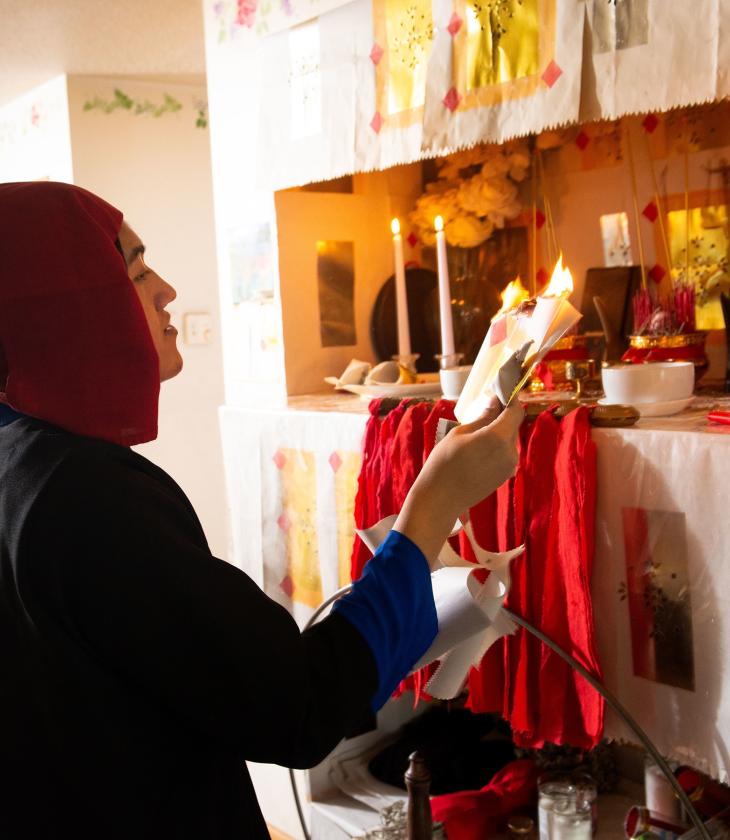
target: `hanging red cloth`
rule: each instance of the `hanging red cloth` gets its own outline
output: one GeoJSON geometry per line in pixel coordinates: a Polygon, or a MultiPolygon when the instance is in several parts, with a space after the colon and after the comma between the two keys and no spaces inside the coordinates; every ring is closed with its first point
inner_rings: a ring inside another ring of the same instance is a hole
{"type": "MultiPolygon", "coordinates": [[[[521,427],[520,456],[516,476],[469,512],[478,544],[490,550],[506,550],[525,542],[526,552],[512,563],[512,585],[506,605],[556,640],[594,673],[600,677],[589,585],[593,563],[596,492],[596,453],[586,409],[577,409],[560,422],[549,411],[521,427]]],[[[512,724],[516,744],[536,748],[547,742],[590,748],[600,740],[603,727],[603,701],[597,693],[558,656],[520,628],[515,634],[495,644],[468,677],[469,707],[476,712],[497,712],[512,724]]],[[[382,421],[379,417],[380,405],[372,405],[365,437],[365,450],[356,503],[356,527],[368,527],[399,508],[433,446],[439,418],[453,419],[453,403],[443,400],[435,404],[401,404],[382,421]]],[[[429,698],[424,688],[435,667],[430,666],[404,679],[396,693],[413,689],[415,702],[429,698]]],[[[353,552],[353,578],[358,577],[370,553],[356,540],[353,552]]],[[[458,550],[465,559],[475,559],[464,534],[458,540],[458,550]]]]}
{"type": "Polygon", "coordinates": [[[531,813],[536,805],[538,771],[533,761],[522,759],[510,763],[497,773],[487,786],[480,790],[435,796],[431,798],[431,810],[434,821],[442,822],[449,840],[471,840],[493,837],[506,829],[506,824],[510,816],[520,812],[531,813]]]}
{"type": "MultiPolygon", "coordinates": [[[[550,636],[600,679],[590,588],[594,548],[596,492],[596,450],[591,438],[588,410],[578,409],[559,422],[549,411],[540,415],[534,423],[522,426],[520,462],[515,478],[497,491],[498,548],[502,550],[524,541],[526,552],[512,563],[512,584],[506,605],[550,636]]],[[[479,670],[471,671],[469,707],[476,712],[491,711],[499,713],[512,723],[514,742],[523,747],[540,747],[546,742],[589,748],[597,744],[603,732],[604,700],[555,653],[521,629],[487,652],[479,670]],[[503,697],[499,704],[493,684],[498,678],[500,661],[503,666],[503,697]]]]}
{"type": "Polygon", "coordinates": [[[159,362],[143,310],[116,245],[123,214],[97,196],[72,185],[49,182],[0,184],[0,228],[3,238],[0,296],[0,384],[1,400],[22,413],[44,420],[68,431],[128,446],[149,441],[157,437],[159,362]]]}

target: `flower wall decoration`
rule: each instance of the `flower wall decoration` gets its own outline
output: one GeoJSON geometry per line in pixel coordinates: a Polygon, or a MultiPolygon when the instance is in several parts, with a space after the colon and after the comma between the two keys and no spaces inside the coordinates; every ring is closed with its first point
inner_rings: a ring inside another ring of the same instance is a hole
{"type": "Polygon", "coordinates": [[[503,228],[506,220],[517,218],[522,209],[518,185],[525,179],[531,163],[530,151],[523,140],[501,146],[479,146],[452,154],[437,161],[438,179],[427,186],[426,191],[418,200],[409,221],[417,228],[424,244],[433,245],[435,241],[434,220],[437,215],[442,216],[449,245],[466,248],[478,246],[491,236],[495,228],[503,228]]]}

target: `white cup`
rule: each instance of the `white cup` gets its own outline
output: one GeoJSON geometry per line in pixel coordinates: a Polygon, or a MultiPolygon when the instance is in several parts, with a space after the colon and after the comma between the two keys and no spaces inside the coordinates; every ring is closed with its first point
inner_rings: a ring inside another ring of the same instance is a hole
{"type": "Polygon", "coordinates": [[[443,395],[446,399],[458,400],[473,365],[464,365],[451,368],[441,369],[439,371],[440,382],[443,395]]]}
{"type": "Polygon", "coordinates": [[[651,362],[640,364],[623,364],[602,368],[602,382],[607,401],[612,403],[638,405],[647,403],[668,402],[690,398],[694,389],[694,366],[692,362],[678,361],[680,362],[651,362]]]}

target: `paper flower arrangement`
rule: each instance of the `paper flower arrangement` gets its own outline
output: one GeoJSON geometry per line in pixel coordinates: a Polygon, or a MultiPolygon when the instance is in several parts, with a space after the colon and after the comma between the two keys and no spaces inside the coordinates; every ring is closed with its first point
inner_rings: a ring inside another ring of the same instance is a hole
{"type": "Polygon", "coordinates": [[[524,142],[518,141],[501,146],[479,146],[455,153],[438,161],[438,179],[427,186],[426,192],[418,200],[409,220],[419,231],[423,244],[434,245],[434,218],[439,215],[443,218],[447,241],[450,245],[465,248],[475,247],[490,237],[494,229],[504,227],[505,220],[513,219],[522,211],[518,185],[526,177],[530,164],[530,154],[524,142]]]}

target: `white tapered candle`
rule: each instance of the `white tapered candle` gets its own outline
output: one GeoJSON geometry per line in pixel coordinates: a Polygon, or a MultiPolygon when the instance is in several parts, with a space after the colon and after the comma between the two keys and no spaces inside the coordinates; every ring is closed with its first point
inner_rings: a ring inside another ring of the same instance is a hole
{"type": "Polygon", "coordinates": [[[448,270],[445,234],[443,227],[443,220],[441,216],[436,216],[434,223],[436,234],[438,278],[440,322],[442,355],[449,356],[455,353],[451,304],[450,284],[448,270]]]}
{"type": "Polygon", "coordinates": [[[402,239],[398,218],[393,218],[391,225],[393,238],[395,269],[395,287],[398,343],[398,353],[401,357],[411,355],[411,350],[408,311],[407,294],[402,239]]]}

